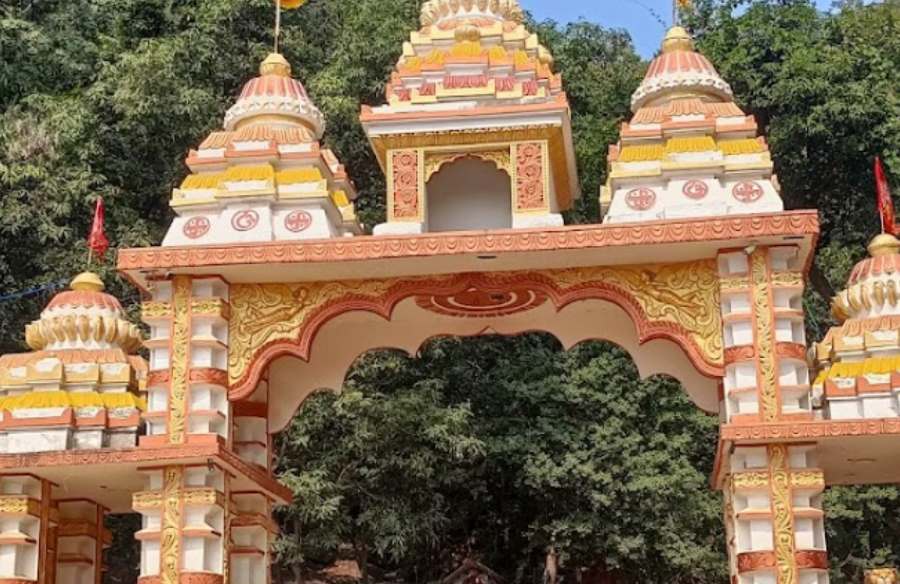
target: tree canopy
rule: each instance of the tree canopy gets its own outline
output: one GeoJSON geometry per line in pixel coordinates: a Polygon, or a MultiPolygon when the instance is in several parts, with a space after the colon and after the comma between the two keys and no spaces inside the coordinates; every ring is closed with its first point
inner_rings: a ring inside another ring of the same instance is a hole
{"type": "MultiPolygon", "coordinates": [[[[280,512],[284,535],[279,544],[281,569],[288,576],[332,559],[344,545],[370,564],[409,582],[439,577],[455,553],[476,553],[511,582],[537,582],[546,548],[558,549],[567,578],[577,569],[600,570],[625,582],[708,583],[725,581],[725,569],[719,495],[708,489],[717,421],[697,411],[676,383],[663,377],[639,381],[632,361],[615,347],[589,342],[566,352],[550,337],[531,335],[514,338],[443,339],[428,344],[415,359],[388,352],[365,356],[350,373],[341,396],[321,395],[309,400],[279,443],[279,468],[298,501],[280,512]]],[[[169,221],[168,194],[187,172],[182,159],[221,119],[240,87],[271,48],[271,0],[6,0],[0,7],[0,288],[6,292],[69,279],[83,262],[93,200],[101,194],[107,202],[107,228],[114,247],[157,245],[169,221]]],[[[869,4],[846,0],[831,13],[818,12],[809,0],[695,0],[684,21],[769,140],[787,207],[820,209],[823,230],[817,261],[817,291],[807,295],[809,339],[820,338],[828,326],[827,289],[840,287],[876,229],[871,159],[881,154],[895,186],[900,180],[900,1],[869,4]]],[[[361,104],[378,104],[407,33],[417,25],[419,0],[313,0],[284,18],[283,51],[329,122],[326,137],[359,187],[358,214],[369,227],[384,218],[384,180],[357,119],[361,104]]],[[[575,143],[584,198],[567,219],[571,222],[598,221],[597,188],[606,178],[606,149],[629,114],[629,98],[647,68],[626,33],[583,21],[570,24],[530,23],[554,55],[572,106],[575,143]]],[[[900,561],[900,495],[895,487],[830,489],[826,505],[833,582],[858,582],[867,563],[900,561]]],[[[36,317],[47,296],[0,303],[0,350],[19,350],[25,323],[36,317]]],[[[133,305],[136,292],[119,280],[112,291],[133,305]]],[[[106,581],[129,583],[130,570],[113,566],[106,581]]],[[[116,281],[108,263],[104,279],[116,281]]]]}

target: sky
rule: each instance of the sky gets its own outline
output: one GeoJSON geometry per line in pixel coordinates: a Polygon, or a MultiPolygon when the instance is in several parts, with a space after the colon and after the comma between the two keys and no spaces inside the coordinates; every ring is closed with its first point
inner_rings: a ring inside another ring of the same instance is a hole
{"type": "MultiPolygon", "coordinates": [[[[520,0],[520,4],[538,20],[551,19],[564,23],[583,18],[610,28],[623,28],[630,33],[638,51],[643,57],[652,57],[657,50],[665,30],[649,12],[647,8],[651,9],[667,22],[671,19],[672,0],[520,0]]],[[[816,4],[824,10],[831,6],[833,0],[815,0],[816,4]]]]}

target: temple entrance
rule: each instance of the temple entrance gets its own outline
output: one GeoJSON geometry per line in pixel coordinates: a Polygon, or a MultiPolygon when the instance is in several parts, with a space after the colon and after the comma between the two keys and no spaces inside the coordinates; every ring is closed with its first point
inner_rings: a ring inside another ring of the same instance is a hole
{"type": "MultiPolygon", "coordinates": [[[[290,517],[306,516],[301,530],[285,520],[282,544],[304,554],[307,580],[339,569],[358,571],[367,560],[374,580],[385,571],[401,570],[400,581],[438,581],[471,557],[502,574],[522,573],[525,581],[540,581],[547,547],[553,540],[570,551],[586,549],[605,535],[609,518],[624,508],[656,508],[643,514],[645,522],[615,522],[621,537],[645,537],[652,542],[668,522],[705,523],[709,535],[721,530],[718,494],[697,487],[713,469],[715,419],[698,410],[675,379],[661,374],[643,380],[626,351],[610,343],[585,341],[567,349],[546,332],[513,336],[446,337],[429,340],[412,357],[401,351],[371,350],[353,362],[339,396],[329,390],[311,394],[276,441],[287,483],[299,486],[290,517]],[[640,485],[655,475],[676,474],[685,479],[672,485],[667,498],[676,508],[650,503],[640,485]],[[358,546],[334,554],[316,549],[316,540],[337,536],[358,546]],[[321,515],[321,498],[340,492],[340,504],[321,515]],[[403,547],[378,548],[395,537],[404,539],[403,547]],[[381,539],[366,541],[370,529],[376,526],[381,539]],[[654,439],[660,431],[673,433],[670,440],[654,439]],[[558,514],[553,521],[545,512],[551,508],[558,514]],[[392,517],[390,523],[380,524],[379,517],[392,517]],[[396,484],[396,476],[405,476],[403,486],[396,484]],[[403,560],[391,559],[393,553],[402,553],[403,560]]],[[[604,553],[598,547],[593,554],[577,552],[578,561],[568,559],[561,574],[567,581],[601,563],[604,553]]],[[[289,554],[284,561],[285,582],[294,582],[289,554]]]]}

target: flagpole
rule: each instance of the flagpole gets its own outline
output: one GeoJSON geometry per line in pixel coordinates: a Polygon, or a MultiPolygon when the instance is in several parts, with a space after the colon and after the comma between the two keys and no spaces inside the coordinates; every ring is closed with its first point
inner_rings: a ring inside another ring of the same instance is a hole
{"type": "Polygon", "coordinates": [[[281,0],[276,0],[276,17],[275,21],[274,42],[274,52],[277,53],[279,52],[279,41],[281,22],[281,0]]]}

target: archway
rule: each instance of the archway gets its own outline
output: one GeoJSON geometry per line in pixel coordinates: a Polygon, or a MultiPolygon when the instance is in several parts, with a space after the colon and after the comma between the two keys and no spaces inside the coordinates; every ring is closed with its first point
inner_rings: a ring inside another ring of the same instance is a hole
{"type": "Polygon", "coordinates": [[[496,163],[474,155],[465,155],[460,158],[450,160],[439,166],[426,184],[427,229],[431,232],[510,228],[512,224],[512,192],[509,174],[497,167],[496,163]]]}
{"type": "MultiPolygon", "coordinates": [[[[560,525],[574,518],[578,509],[595,514],[590,536],[559,532],[560,545],[580,546],[578,565],[568,561],[566,577],[574,577],[574,567],[594,567],[604,555],[587,553],[588,541],[602,533],[604,520],[633,535],[645,527],[611,510],[617,499],[624,509],[635,509],[643,497],[682,501],[680,513],[648,500],[643,502],[653,526],[647,527],[646,535],[677,514],[686,526],[702,515],[706,531],[695,525],[705,541],[721,523],[714,494],[698,488],[712,467],[715,420],[698,411],[674,380],[665,376],[639,382],[636,367],[620,347],[588,341],[567,349],[551,335],[530,333],[513,337],[443,338],[427,341],[413,358],[383,351],[369,352],[353,363],[341,397],[317,394],[307,400],[287,432],[289,451],[279,450],[289,466],[291,476],[320,477],[328,489],[336,486],[355,502],[338,510],[342,518],[364,513],[365,504],[377,516],[385,499],[395,498],[397,509],[416,502],[428,505],[427,513],[440,518],[449,516],[450,525],[439,529],[444,547],[426,560],[414,556],[428,553],[428,545],[397,563],[371,551],[372,565],[388,569],[416,566],[420,577],[432,582],[449,572],[451,550],[470,545],[490,567],[508,575],[527,565],[533,572],[541,563],[541,552],[550,535],[552,514],[541,511],[557,495],[560,525]],[[514,533],[534,524],[539,531],[530,543],[524,533],[503,544],[485,539],[495,519],[514,533]],[[657,481],[658,493],[644,483],[653,473],[679,479],[671,483],[657,481]],[[429,474],[416,475],[415,460],[429,460],[429,474]],[[456,406],[467,412],[465,422],[454,416],[456,406]],[[458,491],[458,480],[469,482],[470,492],[458,491]],[[451,438],[461,446],[458,454],[444,441],[451,438]],[[437,491],[435,500],[421,498],[429,488],[437,491]],[[448,498],[455,501],[451,514],[441,504],[448,498]],[[591,498],[605,493],[611,498],[605,504],[591,498]],[[480,449],[473,454],[466,445],[478,440],[480,449]],[[704,505],[690,504],[684,497],[703,499],[704,505]],[[392,479],[382,483],[375,473],[387,473],[392,479]],[[661,431],[672,439],[653,439],[661,431]],[[360,474],[354,459],[367,467],[360,474]],[[704,460],[694,469],[687,461],[704,460]],[[434,572],[424,570],[431,561],[434,572]],[[685,417],[699,422],[685,424],[685,417]]],[[[304,500],[300,490],[295,500],[297,513],[315,504],[304,500]]],[[[310,521],[306,526],[332,534],[339,530],[310,521]]],[[[323,565],[333,561],[332,555],[315,556],[323,565]]],[[[403,517],[397,517],[409,531],[416,531],[403,517]]],[[[696,532],[685,527],[685,542],[696,532]]]]}

